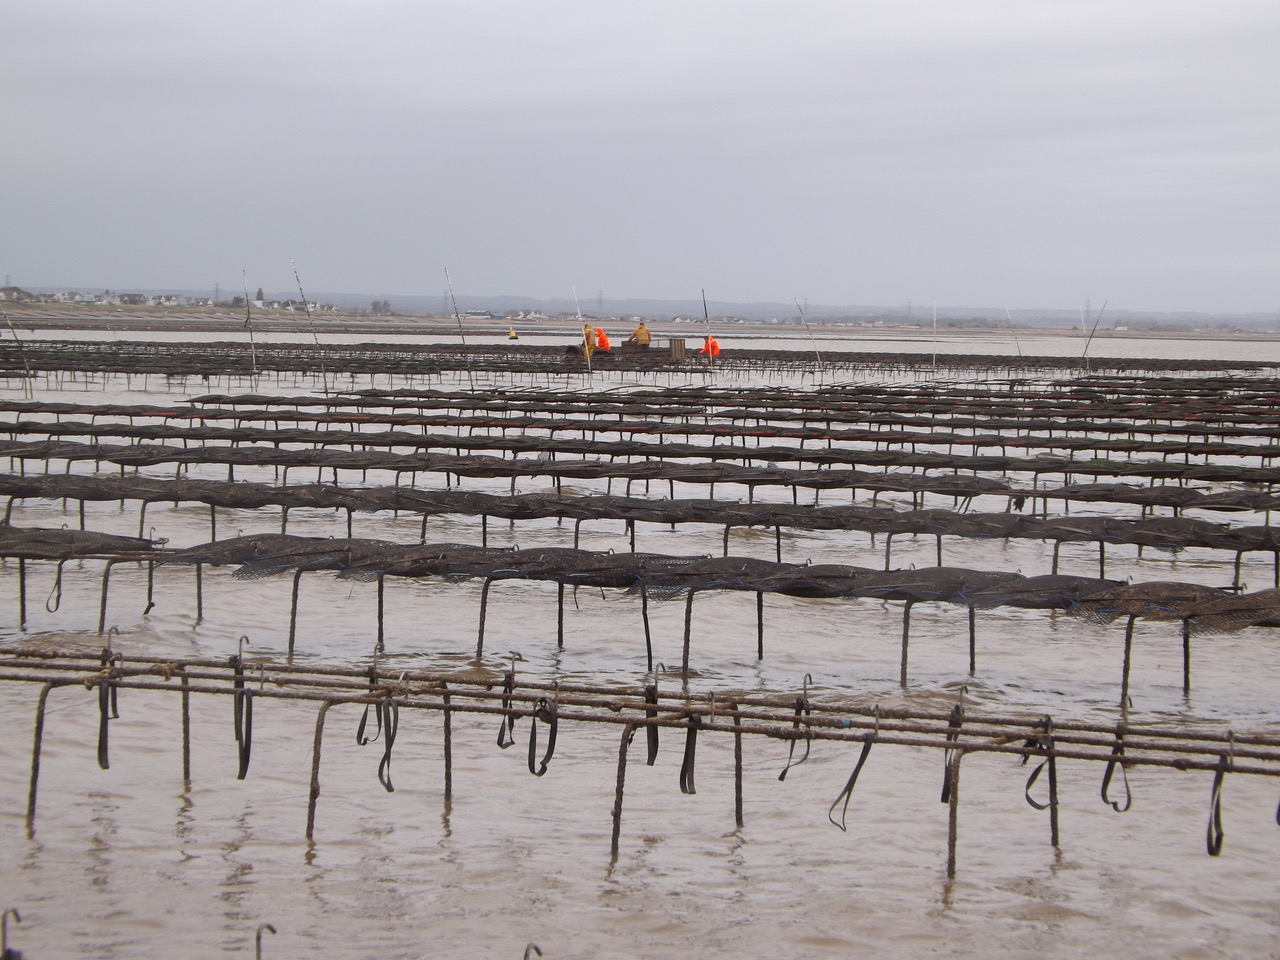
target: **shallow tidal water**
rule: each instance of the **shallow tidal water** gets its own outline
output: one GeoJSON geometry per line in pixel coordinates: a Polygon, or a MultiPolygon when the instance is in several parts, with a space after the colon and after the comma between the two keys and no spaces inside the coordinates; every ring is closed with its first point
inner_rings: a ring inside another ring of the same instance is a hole
{"type": "MultiPolygon", "coordinates": [[[[1134,805],[1122,815],[1100,800],[1101,764],[1060,762],[1060,846],[1050,845],[1048,817],[1023,799],[1028,770],[1011,757],[975,754],[964,761],[956,878],[947,879],[941,750],[882,745],[869,754],[841,833],[826,817],[859,754],[854,744],[821,743],[780,782],[788,751],[779,741],[744,737],[744,827],[735,829],[732,738],[707,734],[699,740],[696,795],[679,792],[682,739],[665,730],[657,764],[646,768],[640,745],[631,748],[618,858],[609,856],[618,730],[565,724],[546,777],[528,774],[523,721],[512,750],[498,750],[494,717],[453,716],[453,802],[443,800],[441,720],[427,711],[402,711],[391,794],[375,778],[381,749],[356,745],[357,707],[336,707],[328,714],[314,844],[304,838],[315,704],[260,700],[249,775],[240,781],[228,698],[192,697],[192,783],[183,786],[178,697],[125,689],[111,731],[111,769],[97,767],[97,694],[71,686],[51,693],[44,732],[35,837],[27,838],[25,816],[37,684],[0,683],[0,775],[9,787],[0,806],[0,906],[19,909],[8,940],[35,959],[249,956],[264,922],[263,956],[520,957],[531,942],[548,958],[819,957],[1173,958],[1280,957],[1280,779],[1231,775],[1223,793],[1224,852],[1214,859],[1204,851],[1212,775],[1143,766],[1129,772],[1134,805]]],[[[764,660],[757,660],[754,594],[700,593],[693,607],[691,690],[775,692],[841,701],[946,709],[959,698],[986,711],[1113,723],[1118,718],[1123,623],[1102,626],[1064,615],[1000,608],[977,615],[977,673],[969,676],[966,610],[924,602],[913,607],[909,687],[898,686],[902,604],[766,597],[764,660]]],[[[237,580],[228,568],[205,568],[203,618],[197,619],[191,570],[158,570],[155,608],[145,615],[146,570],[123,563],[113,571],[106,619],[112,648],[126,657],[227,658],[246,636],[246,657],[281,660],[288,645],[291,577],[237,580]]],[[[566,607],[564,649],[557,649],[555,585],[499,581],[490,592],[483,669],[499,679],[516,652],[521,678],[638,685],[647,675],[638,597],[578,589],[566,607]]],[[[1195,642],[1192,695],[1183,697],[1178,626],[1138,622],[1129,719],[1280,733],[1280,649],[1273,631],[1257,628],[1195,642]]],[[[387,581],[384,669],[469,669],[475,648],[481,583],[387,581]]],[[[15,564],[0,565],[0,640],[97,653],[101,564],[67,563],[58,590],[53,564],[29,564],[27,629],[18,626],[15,564]]],[[[301,579],[297,661],[364,668],[376,642],[376,586],[316,572],[301,579]]],[[[1229,584],[1234,557],[1195,549],[1174,555],[1109,547],[1108,577],[1229,584]]],[[[796,532],[783,534],[783,560],[883,565],[884,543],[862,534],[796,532]]],[[[1048,573],[1050,544],[946,541],[948,566],[1048,573]]],[[[719,555],[720,527],[638,525],[638,551],[719,555]]],[[[179,547],[209,540],[207,507],[150,505],[147,530],[179,547]]],[[[571,522],[490,523],[489,545],[572,545],[571,522]]],[[[43,399],[147,401],[138,383],[114,377],[101,383],[39,383],[43,399]]],[[[656,660],[678,669],[685,611],[683,602],[650,603],[656,660]]],[[[25,500],[12,508],[15,526],[78,526],[76,506],[25,500]]],[[[137,502],[87,504],[88,529],[136,536],[137,502]]],[[[417,516],[356,516],[354,535],[417,543],[417,516]]],[[[218,537],[280,530],[279,510],[218,511],[218,537]]],[[[291,510],[289,533],[345,537],[345,513],[291,510]]],[[[479,519],[438,516],[427,527],[428,542],[480,543],[479,519]]],[[[933,565],[934,539],[894,538],[894,567],[933,565]]],[[[627,550],[621,522],[583,524],[582,548],[627,550]]],[[[773,532],[734,530],[730,554],[773,558],[773,532]]],[[[1097,575],[1097,547],[1065,545],[1061,571],[1097,575]]],[[[1246,554],[1243,578],[1253,590],[1273,585],[1271,557],[1246,554]]],[[[169,400],[228,388],[195,379],[164,385],[169,400]]],[[[465,488],[507,493],[506,485],[467,480],[465,488]]],[[[705,489],[676,486],[676,496],[706,496],[705,489]]],[[[717,487],[718,499],[746,493],[717,487]]]]}

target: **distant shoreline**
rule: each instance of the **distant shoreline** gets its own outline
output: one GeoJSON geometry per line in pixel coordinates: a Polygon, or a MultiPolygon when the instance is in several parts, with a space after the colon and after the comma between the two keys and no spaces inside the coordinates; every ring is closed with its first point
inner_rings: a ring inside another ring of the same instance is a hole
{"type": "MultiPolygon", "coordinates": [[[[245,315],[233,311],[199,308],[177,312],[172,308],[142,307],[97,307],[41,303],[2,303],[7,327],[30,332],[66,330],[97,331],[225,333],[245,330],[245,315]]],[[[291,332],[360,335],[446,335],[459,331],[456,317],[401,316],[377,317],[335,312],[306,314],[286,311],[252,311],[249,319],[254,330],[271,333],[291,332]]],[[[1280,342],[1280,333],[1189,329],[1127,329],[1099,328],[1092,336],[1095,341],[1113,339],[1208,340],[1280,342]]],[[[463,333],[481,337],[505,337],[511,328],[530,339],[578,334],[578,321],[551,320],[531,321],[463,318],[463,333]]],[[[931,340],[936,335],[931,327],[862,326],[813,324],[812,335],[826,339],[876,339],[931,340]]],[[[936,336],[954,338],[1029,337],[1088,337],[1072,327],[965,327],[941,326],[936,336]]],[[[808,338],[811,330],[799,323],[713,322],[712,329],[723,337],[741,333],[757,338],[795,339],[808,338]]],[[[648,321],[650,327],[658,336],[699,339],[705,328],[702,322],[648,321]]],[[[592,319],[593,323],[617,328],[619,323],[592,319]]],[[[625,337],[629,330],[617,329],[613,338],[625,337]]]]}

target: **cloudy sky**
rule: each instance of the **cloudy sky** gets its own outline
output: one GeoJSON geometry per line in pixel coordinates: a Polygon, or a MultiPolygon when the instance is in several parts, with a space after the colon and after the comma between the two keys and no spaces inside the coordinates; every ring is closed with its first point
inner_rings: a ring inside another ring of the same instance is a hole
{"type": "Polygon", "coordinates": [[[1088,299],[1120,309],[1275,313],[1280,307],[1280,9],[1276,0],[1062,0],[820,0],[790,3],[750,0],[217,0],[43,0],[9,3],[1,16],[0,105],[4,119],[0,272],[17,285],[165,289],[249,288],[288,293],[295,260],[307,291],[440,295],[447,268],[460,295],[697,298],[703,288],[715,301],[1072,308],[1088,299]]]}

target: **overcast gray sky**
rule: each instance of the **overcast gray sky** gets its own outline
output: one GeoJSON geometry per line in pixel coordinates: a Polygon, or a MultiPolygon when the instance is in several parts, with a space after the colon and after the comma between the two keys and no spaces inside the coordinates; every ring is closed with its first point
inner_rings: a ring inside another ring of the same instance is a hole
{"type": "Polygon", "coordinates": [[[841,304],[1071,307],[1090,299],[1122,310],[1278,311],[1280,302],[1280,2],[1269,0],[794,2],[743,0],[404,0],[224,0],[200,4],[175,0],[13,0],[3,10],[0,272],[18,285],[166,289],[239,288],[290,291],[294,258],[307,291],[439,295],[447,267],[459,294],[684,298],[841,304]]]}

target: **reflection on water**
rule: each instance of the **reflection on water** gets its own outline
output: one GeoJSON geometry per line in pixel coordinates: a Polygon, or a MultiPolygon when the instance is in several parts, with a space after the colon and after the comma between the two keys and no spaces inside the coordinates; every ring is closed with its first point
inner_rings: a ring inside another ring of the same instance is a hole
{"type": "MultiPolygon", "coordinates": [[[[48,701],[35,840],[25,838],[25,801],[37,690],[0,683],[0,770],[11,787],[0,811],[0,904],[22,910],[12,941],[33,957],[143,957],[247,955],[262,922],[280,931],[262,944],[267,957],[343,953],[387,957],[518,957],[534,941],[548,958],[670,958],[697,955],[1091,957],[1275,956],[1280,928],[1275,784],[1263,778],[1228,777],[1224,793],[1225,851],[1217,860],[1203,852],[1212,777],[1147,767],[1129,771],[1134,806],[1122,815],[1103,802],[1096,764],[1059,764],[1061,848],[1050,846],[1048,816],[1025,803],[1026,769],[1007,756],[966,757],[958,823],[958,877],[946,880],[948,806],[939,802],[943,768],[939,750],[883,746],[872,751],[852,793],[843,833],[826,816],[859,758],[860,745],[821,743],[781,781],[786,744],[744,737],[744,826],[734,829],[733,740],[708,734],[698,741],[696,795],[679,791],[683,738],[664,733],[656,765],[645,766],[643,738],[630,750],[618,858],[609,856],[618,755],[617,730],[566,725],[545,778],[528,775],[524,720],[512,750],[498,750],[496,717],[451,716],[451,784],[446,785],[442,718],[404,711],[396,743],[394,794],[377,783],[381,747],[356,745],[357,707],[334,706],[326,721],[313,845],[305,837],[315,705],[259,701],[251,769],[241,782],[229,701],[191,697],[191,783],[184,784],[179,697],[125,690],[111,728],[111,769],[96,766],[97,695],[79,688],[57,689],[48,701]]],[[[969,677],[966,611],[923,603],[912,609],[910,688],[899,690],[900,603],[767,597],[765,659],[757,661],[754,596],[700,593],[692,609],[694,690],[803,691],[809,674],[813,695],[939,710],[964,693],[972,707],[1115,722],[1124,627],[1005,607],[978,614],[978,674],[969,677]]],[[[108,622],[120,628],[111,646],[125,656],[228,657],[248,634],[247,656],[281,658],[288,642],[291,577],[235,581],[225,569],[206,569],[200,618],[191,571],[158,571],[155,609],[144,616],[147,571],[121,563],[113,570],[108,622]]],[[[485,669],[498,683],[516,651],[522,677],[638,684],[648,677],[639,598],[608,591],[571,590],[559,649],[555,585],[496,581],[488,598],[485,669]]],[[[1198,641],[1192,695],[1183,697],[1177,626],[1140,622],[1135,639],[1131,718],[1276,728],[1280,649],[1261,628],[1198,641]]],[[[467,668],[476,640],[480,583],[387,582],[384,668],[467,668]]],[[[60,590],[61,604],[28,604],[27,632],[18,629],[14,565],[0,568],[0,635],[97,652],[101,565],[68,562],[58,586],[51,565],[28,565],[28,597],[60,590]]],[[[317,573],[302,578],[298,658],[313,663],[367,664],[375,645],[376,586],[317,573]]],[[[1230,581],[1230,562],[1195,549],[1175,554],[1109,548],[1108,575],[1139,580],[1230,581]]],[[[884,544],[862,535],[800,531],[783,537],[787,560],[882,566],[884,544]]],[[[1045,573],[1051,547],[1038,541],[947,543],[948,564],[1045,573]]],[[[637,550],[679,554],[720,553],[722,529],[639,524],[637,550]]],[[[208,539],[207,508],[151,504],[146,520],[175,547],[208,539]]],[[[685,604],[649,602],[655,661],[680,663],[685,604]]],[[[489,527],[490,545],[568,545],[573,525],[537,521],[489,527]]],[[[417,542],[419,517],[356,516],[355,536],[417,542]]],[[[23,500],[13,507],[18,525],[78,526],[75,506],[23,500]]],[[[137,503],[87,504],[89,529],[136,534],[137,503]]],[[[345,513],[294,510],[290,533],[345,537],[345,513]]],[[[219,535],[278,529],[279,511],[219,511],[219,535]]],[[[479,518],[432,517],[428,540],[478,544],[479,518]]],[[[593,523],[580,531],[585,549],[629,549],[623,524],[593,523]]],[[[894,538],[894,566],[933,565],[933,538],[894,538]]],[[[770,558],[773,536],[734,530],[731,553],[770,558]]],[[[1095,573],[1096,548],[1066,544],[1062,572],[1095,573]]],[[[1274,573],[1267,558],[1246,555],[1244,579],[1265,587],[1274,573]]],[[[195,396],[212,388],[198,379],[177,388],[195,396]]],[[[968,337],[946,348],[976,352],[968,337]]]]}

